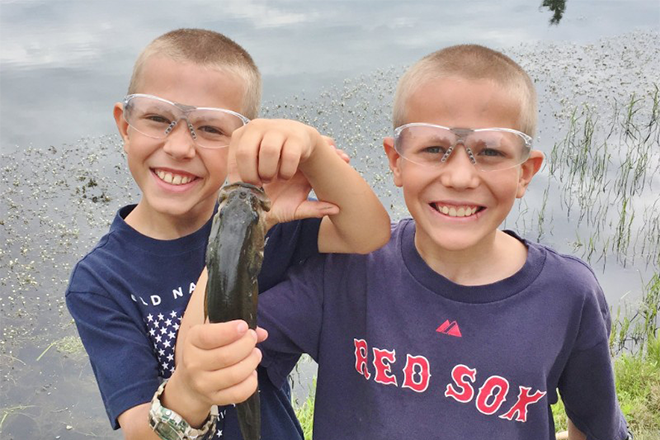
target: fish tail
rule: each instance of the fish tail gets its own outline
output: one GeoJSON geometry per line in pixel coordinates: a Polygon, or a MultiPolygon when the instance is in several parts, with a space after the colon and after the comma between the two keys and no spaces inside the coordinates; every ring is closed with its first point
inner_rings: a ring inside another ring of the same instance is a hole
{"type": "Polygon", "coordinates": [[[236,405],[238,419],[241,432],[244,440],[259,440],[261,437],[261,420],[259,392],[257,391],[245,401],[236,405]]]}

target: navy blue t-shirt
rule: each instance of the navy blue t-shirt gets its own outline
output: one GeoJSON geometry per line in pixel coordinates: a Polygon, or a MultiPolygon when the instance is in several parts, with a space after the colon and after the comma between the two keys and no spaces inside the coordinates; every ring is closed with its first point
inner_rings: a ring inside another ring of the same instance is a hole
{"type": "MultiPolygon", "coordinates": [[[[211,220],[195,233],[175,240],[157,240],[144,236],[123,221],[135,206],[131,205],[119,210],[108,232],[90,253],[78,262],[72,273],[66,295],[66,302],[88,354],[112,427],[118,429],[117,417],[127,409],[150,401],[161,381],[170,377],[174,369],[174,351],[180,321],[204,266],[206,246],[211,226],[211,220]]],[[[276,225],[268,233],[259,285],[261,291],[283,279],[286,270],[318,252],[319,218],[276,225]]],[[[284,440],[302,438],[302,433],[290,403],[290,391],[287,383],[274,386],[261,370],[259,374],[263,439],[284,440]]],[[[220,408],[222,416],[218,428],[226,438],[240,438],[234,407],[220,408]]]]}
{"type": "Polygon", "coordinates": [[[307,352],[318,364],[314,425],[314,440],[431,439],[465,439],[548,440],[556,438],[550,405],[558,401],[558,388],[572,422],[592,440],[621,440],[627,437],[626,424],[618,405],[608,344],[610,317],[603,293],[591,269],[578,259],[556,253],[547,247],[521,240],[528,250],[527,262],[515,275],[492,284],[480,286],[459,286],[432,270],[423,260],[414,246],[415,223],[407,219],[394,226],[391,239],[385,247],[368,255],[328,255],[312,257],[301,267],[292,269],[287,280],[260,296],[258,324],[269,332],[269,337],[261,346],[265,356],[262,362],[276,386],[288,375],[291,358],[307,352]]]}

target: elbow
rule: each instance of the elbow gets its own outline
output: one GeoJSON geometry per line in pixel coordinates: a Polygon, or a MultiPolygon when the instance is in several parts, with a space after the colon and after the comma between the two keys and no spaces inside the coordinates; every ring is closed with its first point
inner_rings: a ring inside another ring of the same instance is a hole
{"type": "Polygon", "coordinates": [[[373,228],[373,230],[369,234],[369,239],[364,241],[358,245],[355,246],[354,253],[361,254],[367,254],[377,250],[384,246],[390,239],[391,229],[388,218],[388,222],[382,227],[373,228]]]}

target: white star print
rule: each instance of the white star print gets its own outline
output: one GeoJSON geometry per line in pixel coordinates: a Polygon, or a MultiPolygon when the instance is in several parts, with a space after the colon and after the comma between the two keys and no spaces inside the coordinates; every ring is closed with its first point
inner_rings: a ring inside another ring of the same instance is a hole
{"type": "Polygon", "coordinates": [[[167,377],[175,370],[174,361],[174,356],[177,333],[180,327],[181,318],[180,313],[175,310],[165,311],[156,315],[150,314],[144,318],[149,335],[150,335],[159,364],[160,376],[167,377]]]}

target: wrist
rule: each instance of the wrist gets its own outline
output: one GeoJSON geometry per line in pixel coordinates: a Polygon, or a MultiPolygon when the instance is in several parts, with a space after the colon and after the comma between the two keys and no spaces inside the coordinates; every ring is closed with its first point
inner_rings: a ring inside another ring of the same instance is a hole
{"type": "Polygon", "coordinates": [[[328,157],[335,154],[335,146],[328,142],[316,129],[312,128],[313,132],[313,141],[314,147],[311,151],[309,156],[305,160],[301,160],[300,167],[301,171],[305,172],[305,168],[313,167],[318,165],[322,166],[327,163],[328,157]]]}
{"type": "Polygon", "coordinates": [[[203,401],[202,397],[195,393],[181,381],[176,369],[168,381],[160,397],[160,400],[163,406],[178,413],[191,427],[198,427],[202,425],[207,418],[211,409],[212,405],[203,401]]]}
{"type": "Polygon", "coordinates": [[[215,432],[218,419],[218,409],[216,405],[212,407],[209,414],[199,428],[194,428],[179,414],[161,403],[161,399],[167,384],[167,380],[161,384],[152,398],[149,413],[149,425],[156,435],[163,440],[208,440],[214,437],[215,432]]]}

